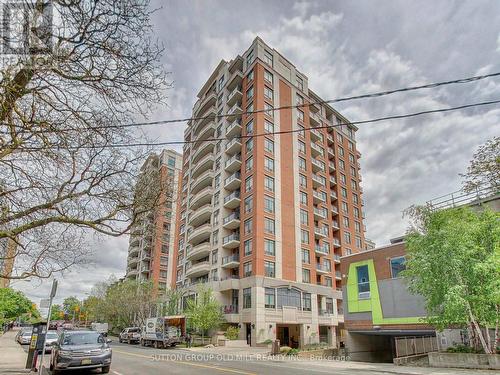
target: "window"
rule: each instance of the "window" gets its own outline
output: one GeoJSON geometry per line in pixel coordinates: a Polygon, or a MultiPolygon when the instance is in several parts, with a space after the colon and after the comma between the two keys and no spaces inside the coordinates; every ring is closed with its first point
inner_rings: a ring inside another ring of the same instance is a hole
{"type": "Polygon", "coordinates": [[[274,171],[274,160],[268,157],[265,157],[264,162],[264,167],[267,171],[272,172],[274,171]]]}
{"type": "Polygon", "coordinates": [[[264,72],[264,78],[267,82],[272,83],[273,83],[273,74],[266,70],[264,72]]]}
{"type": "Polygon", "coordinates": [[[354,178],[356,175],[356,170],[355,168],[351,166],[350,169],[351,174],[354,178]]]}
{"type": "Polygon", "coordinates": [[[349,228],[349,218],[347,217],[343,217],[343,223],[344,227],[349,228]]]}
{"type": "Polygon", "coordinates": [[[308,269],[302,269],[302,282],[306,283],[310,283],[310,270],[308,269]]]}
{"type": "Polygon", "coordinates": [[[308,211],[301,209],[300,212],[300,223],[304,225],[308,225],[308,211]]]}
{"type": "Polygon", "coordinates": [[[396,278],[400,277],[399,274],[406,269],[406,263],[405,265],[406,260],[404,256],[400,256],[400,257],[391,258],[390,261],[391,272],[391,276],[392,278],[396,278]]]}
{"type": "MultiPolygon", "coordinates": [[[[350,141],[348,141],[348,146],[349,150],[354,151],[354,144],[350,141]]],[[[351,161],[351,154],[349,157],[351,161]]],[[[351,162],[353,162],[352,160],[351,162]]]]}
{"type": "Polygon", "coordinates": [[[220,182],[221,178],[220,174],[216,176],[214,180],[214,187],[217,188],[220,186],[220,182]]]}
{"type": "Polygon", "coordinates": [[[354,164],[355,162],[355,158],[353,154],[349,153],[349,160],[351,164],[354,164]]]}
{"type": "Polygon", "coordinates": [[[253,178],[254,177],[250,176],[246,178],[245,183],[245,191],[248,192],[252,190],[253,186],[253,178]]]}
{"type": "Polygon", "coordinates": [[[247,61],[247,65],[250,65],[254,60],[254,53],[253,48],[248,54],[246,60],[247,61]]]}
{"type": "Polygon", "coordinates": [[[265,190],[272,192],[274,192],[274,180],[272,177],[266,176],[265,176],[264,180],[265,190]]]}
{"type": "Polygon", "coordinates": [[[305,143],[299,140],[298,143],[298,148],[299,152],[305,154],[306,152],[306,148],[305,143]]]}
{"type": "Polygon", "coordinates": [[[298,94],[296,94],[296,105],[299,106],[303,104],[304,102],[304,100],[302,96],[298,94]]]}
{"type": "Polygon", "coordinates": [[[251,288],[244,288],[243,291],[243,308],[251,308],[251,288]]]}
{"type": "Polygon", "coordinates": [[[251,138],[246,141],[246,149],[247,153],[251,153],[253,149],[254,143],[254,142],[253,138],[251,138]]]}
{"type": "Polygon", "coordinates": [[[264,249],[265,255],[274,256],[275,256],[275,241],[273,240],[268,239],[264,239],[264,249]]]}
{"type": "Polygon", "coordinates": [[[346,183],[346,176],[344,174],[340,173],[340,177],[341,183],[345,185],[346,183]]]}
{"type": "Polygon", "coordinates": [[[307,193],[301,191],[300,194],[300,203],[306,205],[307,205],[308,202],[306,201],[308,200],[307,197],[307,193]]]}
{"type": "Polygon", "coordinates": [[[275,289],[273,288],[265,288],[265,308],[275,308],[275,289]]]}
{"type": "Polygon", "coordinates": [[[283,287],[277,289],[277,304],[276,304],[278,308],[282,308],[284,306],[296,307],[297,309],[301,309],[301,295],[300,291],[294,288],[283,287]]]}
{"type": "Polygon", "coordinates": [[[243,270],[244,277],[247,277],[252,275],[252,263],[251,261],[249,262],[244,263],[243,270]]]}
{"type": "Polygon", "coordinates": [[[344,232],[344,241],[348,244],[352,243],[351,242],[351,236],[350,232],[344,232]]]}
{"type": "Polygon", "coordinates": [[[343,187],[341,187],[341,195],[343,198],[347,198],[347,189],[343,187]]]}
{"type": "Polygon", "coordinates": [[[339,155],[339,156],[344,157],[344,149],[342,147],[338,147],[339,155]]]}
{"type": "Polygon", "coordinates": [[[249,121],[246,125],[246,134],[249,135],[247,134],[252,134],[254,129],[254,123],[253,119],[249,121]]]}
{"type": "Polygon", "coordinates": [[[246,256],[251,255],[252,251],[252,241],[253,240],[249,239],[245,241],[244,242],[244,256],[246,256]]]}
{"type": "Polygon", "coordinates": [[[265,120],[264,125],[264,129],[266,133],[273,133],[274,131],[274,124],[271,122],[267,120],[265,120]]]}
{"type": "Polygon", "coordinates": [[[246,93],[247,99],[247,100],[251,100],[249,99],[253,98],[254,93],[254,89],[253,86],[249,88],[246,93]]]}
{"type": "Polygon", "coordinates": [[[247,197],[246,197],[244,201],[244,212],[247,213],[251,212],[253,208],[253,196],[251,195],[247,197]]]}
{"type": "Polygon", "coordinates": [[[332,279],[331,277],[326,277],[324,278],[325,282],[324,285],[330,287],[332,287],[333,286],[332,279]]]}
{"type": "Polygon", "coordinates": [[[302,263],[306,264],[310,264],[310,254],[309,250],[305,249],[302,249],[302,263]]]}
{"type": "Polygon", "coordinates": [[[268,213],[274,213],[275,209],[275,203],[274,198],[266,195],[264,195],[264,211],[268,213]]]}
{"type": "Polygon", "coordinates": [[[264,141],[264,147],[265,151],[266,151],[270,153],[274,153],[274,142],[271,140],[267,138],[265,138],[264,141]]]}
{"type": "Polygon", "coordinates": [[[274,234],[275,232],[275,221],[272,219],[268,218],[264,218],[264,222],[265,226],[264,227],[264,231],[267,233],[274,234]]]}
{"type": "Polygon", "coordinates": [[[354,222],[355,226],[355,231],[358,233],[362,232],[361,231],[361,226],[359,222],[356,221],[354,222]]]}
{"type": "Polygon", "coordinates": [[[219,91],[223,88],[224,80],[224,75],[223,75],[219,78],[218,83],[218,91],[219,91]]]}
{"type": "Polygon", "coordinates": [[[307,177],[305,175],[299,174],[299,182],[300,186],[305,188],[306,186],[307,188],[307,177]]]}
{"type": "Polygon", "coordinates": [[[214,250],[213,252],[212,250],[212,264],[217,264],[218,260],[218,250],[214,250]]]}
{"type": "Polygon", "coordinates": [[[342,170],[345,170],[345,162],[343,160],[339,159],[339,165],[342,170]]]}
{"type": "Polygon", "coordinates": [[[264,50],[264,62],[270,65],[271,67],[273,64],[273,57],[272,53],[266,50],[264,50]]]}
{"type": "Polygon", "coordinates": [[[250,234],[252,231],[252,218],[245,220],[244,225],[244,234],[250,234]]]}
{"type": "Polygon", "coordinates": [[[264,109],[266,114],[271,117],[274,117],[273,105],[266,103],[264,103],[264,109]]]}
{"type": "Polygon", "coordinates": [[[352,195],[353,203],[355,204],[359,204],[359,199],[357,194],[353,193],[352,195]]]}
{"type": "Polygon", "coordinates": [[[354,216],[357,218],[361,217],[360,216],[360,212],[358,208],[354,207],[354,216]]]}
{"type": "Polygon", "coordinates": [[[302,121],[303,123],[304,119],[304,112],[301,110],[297,109],[297,113],[298,119],[302,121]]]}
{"type": "Polygon", "coordinates": [[[311,311],[311,294],[309,293],[303,293],[303,302],[302,306],[303,311],[311,311]]]}
{"type": "Polygon", "coordinates": [[[304,86],[303,79],[301,77],[297,76],[296,79],[297,83],[297,87],[301,90],[303,91],[304,90],[304,86]]]}
{"type": "Polygon", "coordinates": [[[275,277],[275,263],[270,261],[266,261],[264,262],[264,266],[265,276],[268,277],[275,277]]]}
{"type": "Polygon", "coordinates": [[[329,314],[333,314],[334,312],[334,306],[333,299],[331,298],[326,298],[326,312],[329,314]]]}
{"type": "Polygon", "coordinates": [[[305,244],[309,244],[309,232],[307,230],[301,229],[301,243],[305,244]]]}
{"type": "Polygon", "coordinates": [[[368,265],[364,265],[360,266],[357,266],[356,269],[357,277],[358,293],[358,297],[361,298],[369,298],[370,296],[370,287],[368,269],[368,265]]]}
{"type": "Polygon", "coordinates": [[[299,158],[299,169],[303,171],[306,171],[306,160],[304,158],[300,157],[299,158]]]}
{"type": "Polygon", "coordinates": [[[264,88],[264,94],[265,98],[272,100],[273,100],[273,90],[269,88],[266,85],[264,88]]]}
{"type": "Polygon", "coordinates": [[[356,236],[355,239],[356,247],[361,248],[362,248],[362,242],[360,237],[356,236]]]}
{"type": "Polygon", "coordinates": [[[219,210],[216,210],[213,214],[213,221],[214,225],[217,225],[219,221],[219,210]]]}
{"type": "Polygon", "coordinates": [[[253,158],[252,156],[250,157],[246,160],[245,169],[247,172],[253,169],[253,158]]]}
{"type": "Polygon", "coordinates": [[[246,80],[251,81],[254,79],[254,71],[252,70],[248,73],[247,78],[248,79],[246,80]]]}

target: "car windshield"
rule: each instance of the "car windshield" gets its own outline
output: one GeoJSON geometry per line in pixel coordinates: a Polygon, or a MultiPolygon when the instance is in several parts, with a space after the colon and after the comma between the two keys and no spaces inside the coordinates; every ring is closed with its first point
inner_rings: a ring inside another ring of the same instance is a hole
{"type": "Polygon", "coordinates": [[[57,333],[53,332],[48,332],[47,331],[46,338],[53,339],[58,337],[57,333]]]}
{"type": "Polygon", "coordinates": [[[129,332],[134,333],[135,332],[139,332],[139,329],[137,328],[133,328],[129,329],[129,332]]]}
{"type": "Polygon", "coordinates": [[[95,332],[83,332],[79,333],[65,334],[63,341],[63,345],[79,345],[92,344],[103,343],[104,341],[101,335],[95,332]]]}
{"type": "Polygon", "coordinates": [[[32,332],[31,331],[29,332],[23,332],[22,336],[26,337],[30,337],[32,336],[32,332]]]}

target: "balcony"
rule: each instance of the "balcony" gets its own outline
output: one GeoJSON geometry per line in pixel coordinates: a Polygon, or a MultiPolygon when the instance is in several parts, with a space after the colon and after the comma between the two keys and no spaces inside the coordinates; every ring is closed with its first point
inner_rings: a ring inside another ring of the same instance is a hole
{"type": "Polygon", "coordinates": [[[240,243],[239,234],[237,233],[231,233],[233,234],[227,236],[223,238],[223,247],[228,249],[232,249],[238,247],[239,247],[240,243]]]}
{"type": "Polygon", "coordinates": [[[214,143],[212,142],[207,142],[209,141],[201,143],[201,144],[197,150],[193,155],[192,161],[195,163],[201,158],[208,154],[213,152],[214,147],[214,143]]]}
{"type": "Polygon", "coordinates": [[[311,129],[310,132],[311,141],[315,142],[318,141],[322,141],[323,139],[323,137],[319,130],[315,129],[311,129]]]}
{"type": "Polygon", "coordinates": [[[231,214],[223,219],[223,227],[227,229],[235,229],[239,227],[240,223],[240,214],[235,212],[231,214]]]}
{"type": "Polygon", "coordinates": [[[234,172],[240,169],[242,163],[241,160],[241,154],[235,154],[225,162],[225,170],[228,172],[234,172]]]}
{"type": "Polygon", "coordinates": [[[328,157],[331,159],[333,159],[335,156],[333,149],[329,147],[328,150],[328,157]]]}
{"type": "Polygon", "coordinates": [[[314,233],[316,238],[324,238],[328,237],[328,229],[323,227],[315,227],[314,229],[314,233]]]}
{"type": "Polygon", "coordinates": [[[238,314],[238,305],[224,305],[222,309],[223,314],[238,314]]]}
{"type": "Polygon", "coordinates": [[[129,265],[137,264],[139,260],[140,259],[136,256],[132,257],[129,257],[127,263],[129,265]]]}
{"type": "Polygon", "coordinates": [[[337,193],[333,190],[330,191],[330,196],[332,200],[336,200],[337,198],[337,193]]]}
{"type": "Polygon", "coordinates": [[[240,106],[240,103],[235,103],[229,110],[227,115],[228,120],[231,121],[237,118],[240,118],[243,111],[242,110],[240,106]]]}
{"type": "Polygon", "coordinates": [[[329,254],[329,250],[327,246],[323,245],[316,244],[315,247],[315,252],[320,255],[322,255],[324,256],[329,254]]]}
{"type": "Polygon", "coordinates": [[[340,263],[340,255],[336,254],[334,254],[333,257],[335,263],[340,263]]]}
{"type": "Polygon", "coordinates": [[[193,179],[195,178],[203,172],[207,170],[211,170],[213,168],[214,160],[214,156],[211,154],[207,154],[202,158],[198,161],[192,170],[191,174],[191,178],[193,179]]]}
{"type": "Polygon", "coordinates": [[[316,270],[318,274],[326,274],[331,272],[331,268],[327,266],[319,264],[316,265],[316,270]]]}
{"type": "Polygon", "coordinates": [[[313,214],[314,212],[314,218],[317,220],[326,219],[328,215],[328,213],[327,209],[323,208],[318,208],[314,207],[313,214]]]}
{"type": "Polygon", "coordinates": [[[312,178],[313,186],[317,188],[318,187],[325,187],[326,185],[326,178],[322,176],[317,175],[313,175],[312,178]]]}
{"type": "Polygon", "coordinates": [[[198,107],[199,108],[194,111],[194,116],[197,117],[201,117],[208,109],[216,104],[217,98],[216,93],[212,91],[207,95],[203,98],[202,98],[198,107]]]}
{"type": "Polygon", "coordinates": [[[212,186],[212,181],[214,176],[214,172],[211,170],[207,170],[195,179],[194,179],[193,183],[191,187],[191,194],[195,194],[197,193],[203,189],[209,186],[212,186]]]}
{"type": "Polygon", "coordinates": [[[327,134],[327,139],[328,145],[333,145],[334,141],[334,139],[332,135],[331,134],[327,134]]]}
{"type": "Polygon", "coordinates": [[[313,157],[322,156],[324,155],[324,151],[323,148],[315,144],[311,144],[311,153],[313,157]]]}
{"type": "Polygon", "coordinates": [[[313,126],[321,126],[321,118],[319,114],[318,113],[310,112],[310,117],[309,115],[310,120],[310,124],[313,126]]]}
{"type": "Polygon", "coordinates": [[[236,136],[241,136],[241,132],[242,128],[240,122],[240,120],[235,120],[227,127],[226,132],[226,137],[228,138],[232,138],[236,136]]]}
{"type": "Polygon", "coordinates": [[[210,238],[211,233],[212,229],[212,225],[209,223],[207,223],[203,225],[191,231],[191,232],[188,237],[188,242],[192,244],[192,245],[196,245],[210,238]]]}
{"type": "Polygon", "coordinates": [[[336,215],[338,214],[338,208],[336,206],[332,205],[332,212],[335,216],[336,215]]]}
{"type": "Polygon", "coordinates": [[[231,106],[235,104],[236,103],[241,102],[242,97],[243,95],[241,91],[241,86],[236,86],[227,97],[227,102],[228,106],[231,106]]]}
{"type": "Polygon", "coordinates": [[[330,182],[330,186],[334,186],[336,185],[336,181],[335,177],[331,176],[330,176],[329,180],[330,182]]]}
{"type": "Polygon", "coordinates": [[[241,201],[240,196],[240,191],[238,190],[233,192],[232,193],[224,198],[224,207],[227,208],[233,209],[237,207],[239,207],[241,201]]]}
{"type": "Polygon", "coordinates": [[[138,269],[130,269],[127,273],[127,277],[136,277],[138,274],[138,269]]]}
{"type": "Polygon", "coordinates": [[[197,134],[196,135],[196,141],[194,144],[194,148],[197,149],[205,140],[210,138],[213,137],[216,127],[216,126],[215,122],[211,121],[201,128],[199,129],[197,134]]]}
{"type": "Polygon", "coordinates": [[[211,203],[212,198],[213,194],[213,189],[211,186],[207,186],[207,187],[203,189],[193,196],[193,197],[190,202],[190,209],[194,210],[203,205],[211,203]]]}
{"type": "Polygon", "coordinates": [[[195,228],[207,221],[209,220],[212,214],[213,209],[212,208],[212,204],[208,203],[190,214],[189,220],[189,224],[195,228]]]}
{"type": "Polygon", "coordinates": [[[341,246],[340,241],[339,239],[335,238],[333,240],[333,246],[338,248],[339,247],[341,246]]]}
{"type": "Polygon", "coordinates": [[[313,172],[324,171],[325,171],[325,164],[322,162],[316,159],[312,159],[312,168],[313,172]]]}
{"type": "Polygon", "coordinates": [[[329,170],[330,172],[334,172],[336,170],[335,163],[333,161],[329,161],[328,166],[329,164],[329,170]]]}
{"type": "Polygon", "coordinates": [[[201,117],[195,124],[193,128],[193,134],[196,135],[200,133],[200,130],[204,128],[208,123],[213,122],[216,118],[217,117],[216,108],[212,105],[206,112],[196,117],[201,117]]]}
{"type": "Polygon", "coordinates": [[[240,262],[239,261],[239,255],[237,254],[232,254],[234,255],[227,256],[222,258],[222,268],[234,268],[239,267],[240,262]]]}
{"type": "Polygon", "coordinates": [[[334,220],[331,221],[332,228],[336,230],[340,229],[338,221],[334,220]]]}
{"type": "Polygon", "coordinates": [[[315,191],[314,189],[313,194],[313,202],[316,203],[326,203],[326,197],[327,197],[326,193],[325,193],[321,191],[315,191]]]}
{"type": "Polygon", "coordinates": [[[205,241],[193,247],[191,247],[189,251],[187,251],[186,259],[190,260],[191,261],[195,261],[206,257],[209,256],[211,250],[211,246],[209,241],[205,241]]]}
{"type": "Polygon", "coordinates": [[[341,272],[339,271],[335,271],[335,277],[337,280],[341,280],[342,278],[341,272]]]}
{"type": "Polygon", "coordinates": [[[226,144],[225,152],[230,155],[234,155],[236,153],[241,151],[241,140],[238,138],[234,138],[226,144]]]}
{"type": "Polygon", "coordinates": [[[186,267],[186,271],[185,276],[188,277],[198,277],[208,273],[210,270],[210,264],[207,260],[202,262],[196,263],[195,264],[189,263],[186,267]]]}
{"type": "Polygon", "coordinates": [[[235,87],[240,86],[243,78],[243,75],[241,71],[236,71],[230,78],[228,82],[228,86],[227,86],[230,91],[232,91],[235,87]]]}
{"type": "Polygon", "coordinates": [[[241,185],[241,179],[240,172],[238,171],[233,174],[224,180],[224,188],[231,191],[236,189],[240,187],[241,185]]]}

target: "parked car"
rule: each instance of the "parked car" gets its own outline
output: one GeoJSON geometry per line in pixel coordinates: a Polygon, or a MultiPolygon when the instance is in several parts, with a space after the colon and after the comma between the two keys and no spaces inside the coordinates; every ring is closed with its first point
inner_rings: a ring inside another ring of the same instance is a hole
{"type": "Polygon", "coordinates": [[[105,337],[97,332],[93,331],[81,331],[63,331],[58,339],[52,346],[52,350],[50,360],[50,369],[52,374],[55,375],[65,370],[82,369],[90,369],[101,368],[102,373],[109,373],[112,359],[112,352],[105,337]]]}
{"type": "Polygon", "coordinates": [[[120,333],[119,338],[119,343],[126,342],[129,344],[133,343],[137,343],[140,341],[141,335],[141,329],[138,327],[129,327],[125,329],[120,333]]]}
{"type": "Polygon", "coordinates": [[[59,336],[56,331],[50,330],[48,331],[47,332],[45,338],[45,352],[51,352],[52,348],[52,347],[57,341],[59,337],[59,336]]]}
{"type": "Polygon", "coordinates": [[[31,329],[27,331],[22,331],[22,332],[18,337],[18,343],[22,345],[26,345],[30,344],[32,335],[32,331],[31,329]]]}

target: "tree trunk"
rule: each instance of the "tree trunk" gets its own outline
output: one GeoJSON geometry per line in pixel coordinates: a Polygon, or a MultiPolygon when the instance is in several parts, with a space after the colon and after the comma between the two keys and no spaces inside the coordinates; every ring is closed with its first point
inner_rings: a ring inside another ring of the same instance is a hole
{"type": "Polygon", "coordinates": [[[469,316],[473,325],[475,331],[480,341],[481,345],[484,350],[485,354],[491,354],[490,349],[487,344],[486,342],[482,331],[471,311],[469,304],[467,304],[468,312],[469,312],[469,316]]]}
{"type": "Polygon", "coordinates": [[[500,309],[500,305],[497,305],[496,307],[497,317],[495,327],[495,332],[494,343],[493,352],[496,353],[497,353],[497,348],[500,344],[499,331],[499,323],[500,309]]]}

